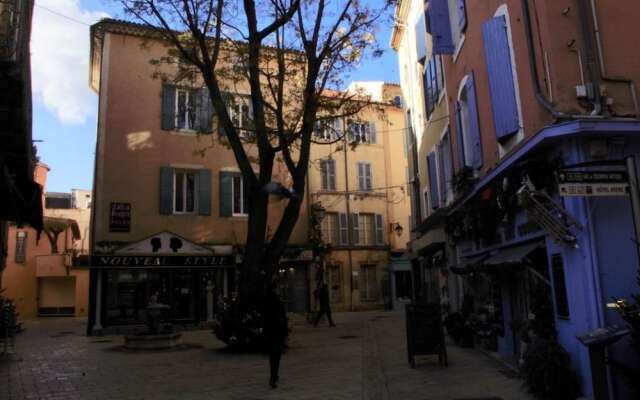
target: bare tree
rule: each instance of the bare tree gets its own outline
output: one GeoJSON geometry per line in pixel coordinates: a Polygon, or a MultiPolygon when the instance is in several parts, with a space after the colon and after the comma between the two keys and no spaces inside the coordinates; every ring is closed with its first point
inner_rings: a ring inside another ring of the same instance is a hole
{"type": "Polygon", "coordinates": [[[175,79],[193,78],[204,83],[226,143],[232,150],[249,194],[248,230],[239,281],[239,297],[244,305],[254,304],[264,283],[270,280],[292,233],[300,212],[316,124],[324,120],[354,115],[371,103],[360,94],[341,91],[344,75],[366,55],[380,55],[375,39],[376,25],[386,18],[392,0],[370,2],[376,7],[370,8],[360,0],[120,0],[126,13],[155,31],[171,48],[165,61],[179,65],[175,79]],[[270,240],[266,239],[269,193],[265,188],[273,187],[272,172],[276,162],[284,162],[292,180],[282,217],[270,240]],[[251,126],[240,127],[232,119],[225,104],[225,95],[230,85],[243,85],[248,88],[253,116],[251,126]],[[258,173],[254,172],[252,162],[257,163],[258,173]]]}

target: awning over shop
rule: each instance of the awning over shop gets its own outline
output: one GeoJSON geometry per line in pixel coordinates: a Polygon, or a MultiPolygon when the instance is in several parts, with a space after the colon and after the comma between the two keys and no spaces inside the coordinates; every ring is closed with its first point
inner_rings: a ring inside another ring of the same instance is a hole
{"type": "Polygon", "coordinates": [[[474,272],[494,272],[512,266],[518,266],[524,264],[528,256],[536,250],[544,247],[544,242],[533,242],[505,248],[501,249],[491,253],[469,258],[463,260],[463,264],[451,269],[454,273],[463,274],[474,272]]]}
{"type": "Polygon", "coordinates": [[[473,267],[488,257],[488,254],[485,254],[468,257],[460,257],[458,261],[458,265],[450,267],[450,269],[453,273],[460,274],[468,274],[474,271],[473,267]]]}

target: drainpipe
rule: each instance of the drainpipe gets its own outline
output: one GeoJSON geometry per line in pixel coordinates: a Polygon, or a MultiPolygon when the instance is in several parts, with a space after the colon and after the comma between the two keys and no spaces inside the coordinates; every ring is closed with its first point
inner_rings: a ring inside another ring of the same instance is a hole
{"type": "Polygon", "coordinates": [[[588,6],[585,1],[578,1],[579,9],[579,14],[584,42],[584,46],[586,61],[587,72],[593,86],[594,100],[594,109],[590,115],[599,115],[602,111],[602,102],[600,90],[600,71],[593,52],[595,47],[592,40],[592,30],[589,21],[589,13],[588,6]]]}
{"type": "MultiPolygon", "coordinates": [[[[561,111],[557,110],[545,96],[542,92],[539,81],[539,77],[535,51],[533,43],[533,37],[531,25],[531,19],[529,9],[529,4],[528,0],[522,0],[523,17],[525,21],[524,25],[528,51],[530,67],[532,72],[531,76],[534,89],[534,93],[537,100],[553,117],[560,119],[600,119],[604,118],[600,113],[601,108],[599,86],[594,84],[594,91],[596,94],[596,100],[594,103],[594,112],[589,115],[582,115],[568,114],[561,111]]],[[[588,69],[592,79],[593,77],[591,68],[588,69]]],[[[587,51],[590,55],[590,50],[587,51]]],[[[595,80],[591,79],[592,83],[595,80]]]]}
{"type": "Polygon", "coordinates": [[[348,170],[348,125],[346,120],[343,116],[343,127],[345,127],[343,136],[344,142],[344,165],[345,187],[346,210],[347,214],[347,239],[348,246],[347,250],[348,254],[349,278],[350,279],[349,292],[349,307],[350,311],[354,311],[353,302],[353,276],[352,237],[352,230],[353,228],[351,219],[350,204],[349,179],[348,170]]]}
{"type": "Polygon", "coordinates": [[[607,76],[603,51],[599,22],[595,0],[590,0],[594,30],[596,41],[596,48],[598,53],[598,57],[600,70],[600,76],[603,81],[618,83],[628,83],[634,107],[635,117],[638,117],[640,113],[639,110],[638,100],[634,81],[630,79],[620,78],[607,76]]]}

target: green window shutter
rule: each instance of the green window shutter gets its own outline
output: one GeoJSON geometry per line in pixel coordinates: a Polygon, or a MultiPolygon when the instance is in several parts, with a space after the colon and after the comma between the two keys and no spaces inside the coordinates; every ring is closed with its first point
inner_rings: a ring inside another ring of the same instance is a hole
{"type": "Polygon", "coordinates": [[[340,244],[343,245],[348,245],[348,218],[347,214],[343,213],[340,213],[339,216],[340,244]]]}
{"type": "Polygon", "coordinates": [[[220,215],[222,217],[232,217],[232,183],[233,173],[225,171],[220,171],[219,176],[219,193],[220,215]]]}
{"type": "Polygon", "coordinates": [[[169,85],[163,85],[162,90],[162,98],[161,121],[161,128],[164,130],[175,130],[175,109],[176,90],[175,86],[169,85]]]}
{"type": "Polygon", "coordinates": [[[375,236],[376,244],[379,245],[384,245],[384,233],[383,220],[383,216],[380,214],[375,214],[375,236]]]}
{"type": "Polygon", "coordinates": [[[208,88],[201,88],[198,92],[199,103],[198,106],[199,131],[203,133],[212,133],[213,127],[212,128],[214,111],[212,103],[209,94],[208,88]]]}
{"type": "Polygon", "coordinates": [[[359,244],[360,240],[359,233],[359,227],[358,214],[354,213],[351,216],[352,225],[351,234],[352,244],[355,245],[359,244]]]}
{"type": "Polygon", "coordinates": [[[212,199],[211,195],[212,177],[211,170],[207,169],[202,169],[198,171],[198,215],[211,215],[211,203],[212,199]]]}
{"type": "Polygon", "coordinates": [[[173,210],[173,168],[169,167],[160,167],[160,214],[165,215],[172,214],[173,210]]]}

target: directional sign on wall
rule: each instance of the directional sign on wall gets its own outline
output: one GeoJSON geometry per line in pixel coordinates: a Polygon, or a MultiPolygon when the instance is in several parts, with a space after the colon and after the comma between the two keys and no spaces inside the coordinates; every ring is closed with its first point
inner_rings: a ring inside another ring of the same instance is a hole
{"type": "Polygon", "coordinates": [[[629,194],[629,190],[628,175],[626,171],[574,171],[562,170],[557,173],[558,183],[558,191],[561,196],[625,196],[629,194]]]}

